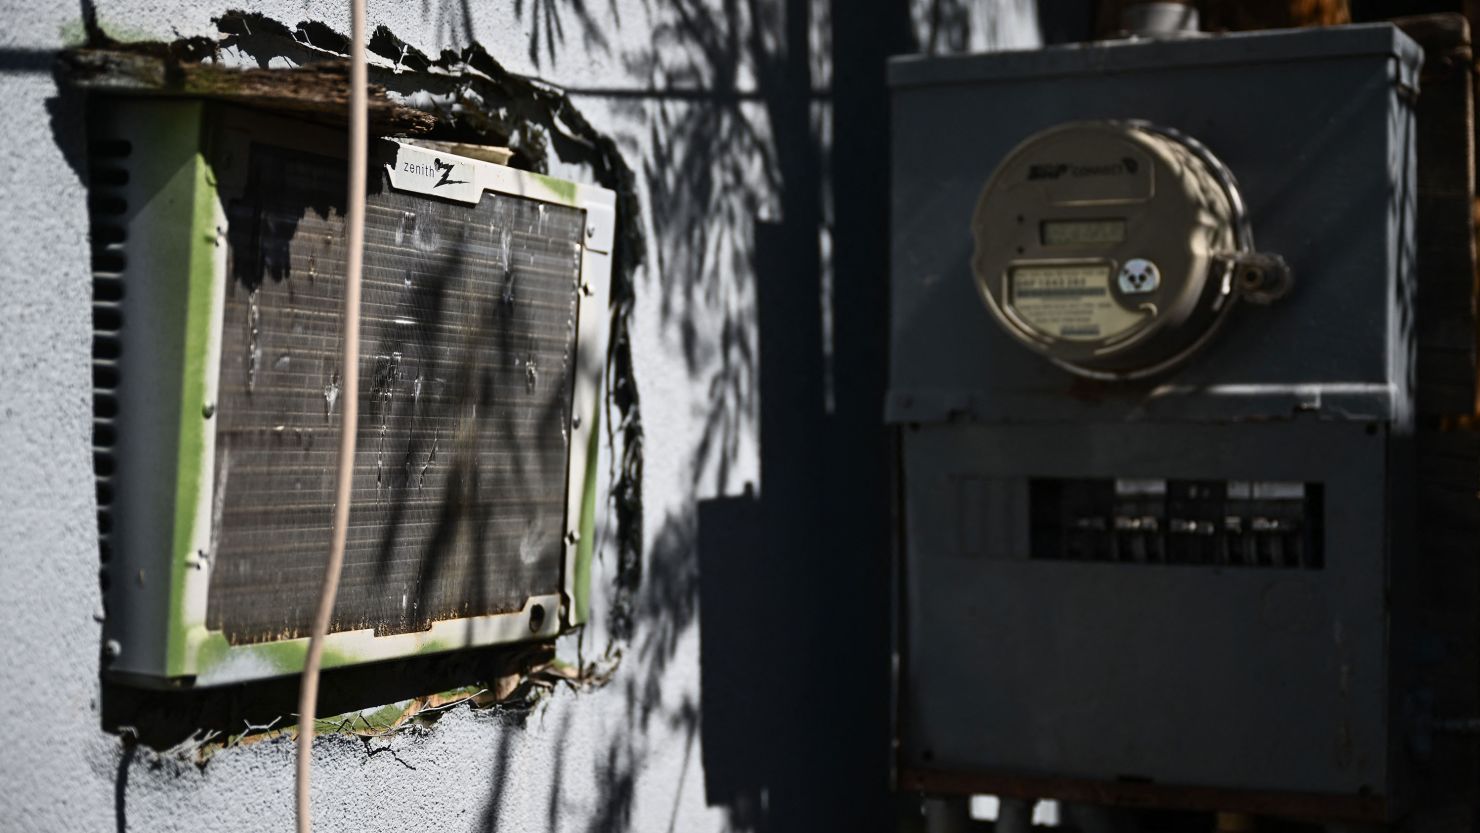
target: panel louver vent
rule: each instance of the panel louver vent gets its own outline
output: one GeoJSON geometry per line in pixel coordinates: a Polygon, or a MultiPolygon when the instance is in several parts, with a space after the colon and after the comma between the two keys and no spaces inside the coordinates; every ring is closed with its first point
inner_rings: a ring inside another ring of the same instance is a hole
{"type": "Polygon", "coordinates": [[[115,419],[118,412],[116,389],[120,381],[119,366],[122,350],[120,336],[123,324],[121,305],[124,289],[126,227],[122,221],[128,205],[123,189],[129,178],[127,165],[132,149],[130,142],[118,139],[98,139],[89,146],[90,197],[89,201],[93,303],[93,454],[97,493],[100,560],[106,564],[112,555],[114,446],[116,439],[115,419]]]}

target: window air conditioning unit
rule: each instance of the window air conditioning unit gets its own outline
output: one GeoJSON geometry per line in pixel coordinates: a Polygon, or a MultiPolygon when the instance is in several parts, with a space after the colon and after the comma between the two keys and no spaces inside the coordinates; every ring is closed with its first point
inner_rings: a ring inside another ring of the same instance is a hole
{"type": "MultiPolygon", "coordinates": [[[[147,685],[214,685],[298,672],[302,665],[329,547],[340,401],[346,136],[332,129],[197,101],[132,99],[101,106],[92,129],[91,165],[95,291],[95,447],[106,608],[104,667],[110,676],[147,685]]],[[[359,437],[345,567],[325,653],[325,666],[340,666],[469,647],[554,637],[586,617],[610,265],[615,223],[614,193],[408,142],[386,140],[373,143],[363,291],[359,437]]]]}

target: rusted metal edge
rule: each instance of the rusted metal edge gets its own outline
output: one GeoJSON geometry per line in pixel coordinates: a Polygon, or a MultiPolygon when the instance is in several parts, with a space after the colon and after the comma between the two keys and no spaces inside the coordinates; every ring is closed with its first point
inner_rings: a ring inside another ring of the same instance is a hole
{"type": "Polygon", "coordinates": [[[1443,70],[1467,66],[1471,51],[1471,40],[1469,22],[1461,13],[1437,13],[1431,14],[1396,17],[1390,21],[1419,43],[1425,49],[1424,76],[1443,70]]]}
{"type": "MultiPolygon", "coordinates": [[[[80,89],[123,94],[202,98],[304,116],[332,124],[345,124],[348,112],[349,92],[348,63],[340,61],[328,61],[287,69],[229,68],[209,63],[189,62],[142,50],[84,48],[59,52],[58,61],[63,77],[80,89]]],[[[429,132],[436,125],[435,115],[391,102],[382,85],[370,84],[369,117],[372,134],[380,135],[419,134],[429,132]]]]}
{"type": "Polygon", "coordinates": [[[1421,78],[1422,91],[1418,105],[1419,209],[1417,230],[1419,253],[1419,307],[1431,306],[1438,300],[1440,312],[1420,313],[1427,323],[1423,331],[1471,331],[1466,343],[1455,342],[1446,350],[1426,349],[1421,339],[1419,354],[1420,372],[1432,374],[1423,386],[1427,401],[1419,401],[1419,409],[1438,416],[1440,430],[1473,430],[1480,413],[1480,367],[1480,327],[1476,326],[1480,295],[1480,274],[1477,270],[1475,231],[1480,205],[1475,199],[1476,174],[1473,81],[1475,70],[1470,21],[1457,12],[1393,18],[1392,22],[1420,44],[1425,54],[1421,78]]]}
{"type": "Polygon", "coordinates": [[[1257,791],[1193,786],[1179,786],[1139,782],[1119,782],[902,767],[898,774],[900,791],[955,795],[985,794],[1018,799],[1052,799],[1131,808],[1221,811],[1308,820],[1362,822],[1389,821],[1389,805],[1382,796],[1257,791]]]}

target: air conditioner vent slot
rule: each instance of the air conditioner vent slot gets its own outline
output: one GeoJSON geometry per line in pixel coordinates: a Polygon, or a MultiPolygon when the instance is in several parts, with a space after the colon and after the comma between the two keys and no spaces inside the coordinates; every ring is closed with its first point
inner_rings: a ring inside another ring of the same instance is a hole
{"type": "MultiPolygon", "coordinates": [[[[560,592],[566,501],[567,444],[585,217],[580,209],[492,193],[471,207],[374,186],[368,200],[360,362],[360,434],[345,572],[332,632],[373,628],[377,636],[425,630],[439,620],[519,611],[528,599],[560,592]]],[[[340,306],[345,250],[341,203],[346,185],[342,160],[255,144],[244,193],[224,205],[230,224],[217,408],[214,489],[219,510],[206,622],[235,645],[295,638],[309,632],[332,514],[335,441],[343,408],[339,395],[340,306]]]]}
{"type": "MultiPolygon", "coordinates": [[[[116,434],[114,421],[119,413],[116,389],[120,380],[118,365],[122,352],[121,331],[125,322],[121,305],[124,295],[124,272],[128,263],[124,251],[127,233],[123,223],[129,204],[124,190],[130,179],[127,167],[133,145],[126,140],[105,139],[89,144],[90,195],[89,204],[93,281],[93,454],[98,508],[99,558],[105,565],[111,555],[113,483],[116,461],[113,450],[116,434]]],[[[101,577],[106,586],[105,571],[101,577]]]]}

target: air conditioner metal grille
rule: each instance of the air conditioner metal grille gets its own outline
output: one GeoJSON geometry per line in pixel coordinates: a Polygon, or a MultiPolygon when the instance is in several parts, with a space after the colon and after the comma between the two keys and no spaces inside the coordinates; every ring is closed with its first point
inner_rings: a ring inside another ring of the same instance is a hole
{"type": "MultiPolygon", "coordinates": [[[[369,196],[360,363],[360,428],[346,562],[331,631],[373,628],[377,635],[423,630],[436,621],[519,610],[531,596],[559,593],[566,504],[567,449],[584,223],[582,210],[491,192],[473,207],[382,187],[369,196]]],[[[292,150],[254,144],[242,198],[227,203],[229,253],[217,405],[212,559],[206,622],[234,644],[290,639],[308,634],[329,545],[342,383],[338,376],[343,265],[343,161],[292,150]]]]}

